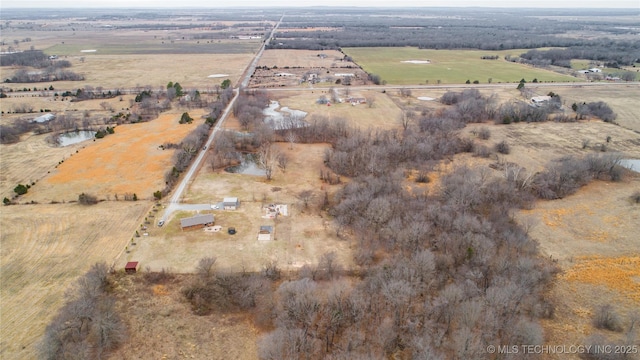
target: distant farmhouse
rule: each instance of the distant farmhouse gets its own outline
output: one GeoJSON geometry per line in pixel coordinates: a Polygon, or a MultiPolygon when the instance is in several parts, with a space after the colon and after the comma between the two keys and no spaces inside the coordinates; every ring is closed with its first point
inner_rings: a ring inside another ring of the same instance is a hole
{"type": "Polygon", "coordinates": [[[182,230],[189,229],[201,228],[206,226],[210,226],[214,224],[214,218],[213,214],[204,214],[202,215],[198,215],[188,218],[184,218],[180,220],[182,230]]]}

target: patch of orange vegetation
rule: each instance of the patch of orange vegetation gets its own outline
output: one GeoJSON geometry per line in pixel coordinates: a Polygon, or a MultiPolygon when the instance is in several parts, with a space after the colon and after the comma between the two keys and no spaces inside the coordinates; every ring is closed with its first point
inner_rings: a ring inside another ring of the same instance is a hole
{"type": "Polygon", "coordinates": [[[602,285],[614,290],[618,291],[633,301],[640,304],[640,255],[624,256],[612,258],[607,258],[596,256],[578,258],[577,264],[567,270],[562,276],[566,280],[586,283],[596,285],[602,285]]]}
{"type": "MultiPolygon", "coordinates": [[[[178,124],[180,114],[171,113],[162,115],[151,122],[117,126],[114,133],[96,141],[64,161],[51,176],[42,181],[61,188],[66,187],[75,194],[86,192],[105,195],[131,193],[135,193],[142,198],[151,198],[152,193],[164,187],[164,172],[171,167],[172,150],[162,150],[159,146],[167,142],[178,143],[197,126],[196,122],[192,124],[178,124]]],[[[200,111],[189,114],[196,119],[201,115],[200,111]]]]}
{"type": "Polygon", "coordinates": [[[157,296],[161,296],[168,295],[169,293],[169,292],[164,285],[160,284],[153,286],[153,294],[157,296]]]}

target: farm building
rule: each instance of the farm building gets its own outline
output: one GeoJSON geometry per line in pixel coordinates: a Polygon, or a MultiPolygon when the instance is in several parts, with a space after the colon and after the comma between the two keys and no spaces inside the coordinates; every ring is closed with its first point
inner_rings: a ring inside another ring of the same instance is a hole
{"type": "Polygon", "coordinates": [[[139,262],[135,261],[131,261],[133,262],[127,262],[125,266],[125,272],[128,273],[136,273],[138,269],[139,265],[139,262]]]}
{"type": "Polygon", "coordinates": [[[182,230],[194,228],[199,228],[201,227],[213,225],[214,221],[214,217],[213,214],[204,214],[202,215],[197,215],[192,217],[186,218],[180,220],[182,230]]]}
{"type": "Polygon", "coordinates": [[[235,210],[237,209],[239,205],[239,201],[237,197],[229,197],[223,199],[223,206],[225,210],[235,210]]]}
{"type": "Polygon", "coordinates": [[[258,240],[261,241],[268,241],[272,240],[273,228],[272,226],[261,226],[260,229],[258,236],[258,240]]]}
{"type": "Polygon", "coordinates": [[[597,68],[593,68],[589,69],[589,72],[596,73],[600,73],[601,71],[601,69],[597,68]]]}

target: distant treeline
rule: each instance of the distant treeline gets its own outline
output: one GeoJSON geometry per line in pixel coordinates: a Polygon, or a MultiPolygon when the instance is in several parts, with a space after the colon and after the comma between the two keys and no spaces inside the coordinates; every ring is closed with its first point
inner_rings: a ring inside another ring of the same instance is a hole
{"type": "MultiPolygon", "coordinates": [[[[594,23],[579,20],[570,22],[538,17],[537,13],[530,13],[509,9],[497,14],[487,10],[452,15],[428,13],[428,17],[418,17],[420,10],[416,9],[412,16],[377,16],[373,13],[356,16],[348,12],[333,14],[328,18],[321,14],[296,16],[288,14],[269,46],[271,48],[323,50],[350,47],[398,47],[411,46],[427,49],[479,49],[486,50],[531,49],[547,47],[567,48],[563,54],[553,53],[534,61],[540,65],[551,65],[567,66],[568,59],[575,58],[593,60],[622,65],[631,65],[640,58],[640,46],[638,42],[611,39],[623,35],[637,35],[637,30],[629,29],[615,25],[615,19],[605,23],[594,23]],[[605,35],[597,39],[588,39],[570,35],[581,31],[597,31],[605,35]],[[306,31],[297,31],[300,27],[306,31]]],[[[535,60],[527,57],[528,62],[535,60]]]]}

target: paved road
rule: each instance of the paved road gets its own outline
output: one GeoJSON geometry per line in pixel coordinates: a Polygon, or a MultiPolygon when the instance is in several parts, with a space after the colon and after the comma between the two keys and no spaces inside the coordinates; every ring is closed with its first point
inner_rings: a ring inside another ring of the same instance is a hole
{"type": "MultiPolygon", "coordinates": [[[[190,205],[180,204],[180,200],[184,191],[199,168],[206,154],[206,150],[201,149],[181,181],[175,189],[161,218],[161,221],[166,222],[173,211],[184,209],[185,210],[204,210],[211,209],[210,204],[202,204],[190,205]]],[[[222,125],[227,118],[237,99],[239,94],[239,87],[234,90],[234,96],[229,103],[215,125],[205,144],[207,150],[211,145],[215,137],[222,127],[222,125]]],[[[267,38],[246,70],[244,78],[240,84],[240,88],[246,87],[265,48],[271,39],[271,36],[268,40],[267,38]]],[[[281,23],[284,16],[283,15],[270,34],[275,32],[281,23]]]]}

